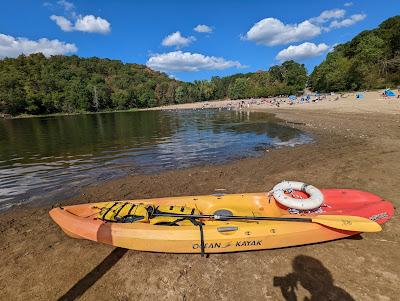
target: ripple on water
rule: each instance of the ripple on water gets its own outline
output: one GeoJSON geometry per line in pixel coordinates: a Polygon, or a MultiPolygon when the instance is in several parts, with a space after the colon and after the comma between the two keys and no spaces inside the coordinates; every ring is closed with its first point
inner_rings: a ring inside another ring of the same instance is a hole
{"type": "Polygon", "coordinates": [[[273,116],[263,113],[257,113],[211,110],[201,111],[175,111],[171,112],[155,111],[66,116],[12,120],[0,120],[0,210],[21,203],[55,203],[76,193],[81,187],[92,183],[126,175],[133,172],[152,173],[168,169],[183,168],[201,164],[223,163],[234,159],[260,155],[264,149],[293,146],[312,142],[312,137],[306,133],[277,123],[273,116]]]}

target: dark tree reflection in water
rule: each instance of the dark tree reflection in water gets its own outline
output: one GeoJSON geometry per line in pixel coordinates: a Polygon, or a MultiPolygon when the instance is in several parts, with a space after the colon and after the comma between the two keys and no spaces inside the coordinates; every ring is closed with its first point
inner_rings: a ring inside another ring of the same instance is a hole
{"type": "Polygon", "coordinates": [[[235,159],[262,154],[261,150],[283,146],[292,146],[312,141],[310,136],[298,130],[282,125],[271,114],[220,110],[185,110],[181,111],[150,111],[43,117],[22,119],[0,120],[0,210],[18,202],[34,204],[57,200],[74,195],[81,186],[134,173],[152,173],[170,169],[183,168],[206,163],[219,164],[235,159]]]}

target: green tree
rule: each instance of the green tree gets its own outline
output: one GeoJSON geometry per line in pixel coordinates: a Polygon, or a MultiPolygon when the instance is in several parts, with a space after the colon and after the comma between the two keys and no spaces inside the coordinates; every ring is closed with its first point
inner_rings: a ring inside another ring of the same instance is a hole
{"type": "Polygon", "coordinates": [[[175,102],[179,104],[180,103],[184,103],[187,99],[187,89],[185,89],[185,86],[181,85],[177,87],[175,91],[175,102]]]}
{"type": "Polygon", "coordinates": [[[229,87],[228,94],[231,99],[240,99],[247,98],[249,94],[249,79],[245,78],[237,78],[229,87]]]}
{"type": "Polygon", "coordinates": [[[313,90],[325,92],[333,91],[350,90],[381,88],[390,85],[400,85],[400,16],[396,16],[384,21],[377,29],[363,31],[350,41],[341,45],[336,46],[335,48],[320,65],[316,67],[310,77],[310,84],[313,90]]]}
{"type": "Polygon", "coordinates": [[[153,106],[157,104],[155,91],[158,85],[165,87],[160,99],[164,103],[174,103],[175,90],[181,82],[169,78],[166,74],[154,71],[142,65],[132,64],[124,64],[120,61],[95,58],[82,58],[75,56],[66,56],[58,55],[47,58],[41,53],[28,56],[21,55],[14,59],[7,58],[0,60],[0,110],[15,115],[23,113],[36,114],[64,112],[91,111],[98,111],[116,108],[126,108],[153,106]]]}

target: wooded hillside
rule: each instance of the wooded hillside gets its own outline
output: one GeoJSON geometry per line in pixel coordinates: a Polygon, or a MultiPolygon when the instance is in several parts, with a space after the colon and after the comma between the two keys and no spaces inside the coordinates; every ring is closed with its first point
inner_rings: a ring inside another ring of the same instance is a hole
{"type": "Polygon", "coordinates": [[[151,107],[167,104],[211,100],[229,97],[233,99],[295,93],[304,88],[307,78],[305,66],[292,61],[286,62],[281,66],[273,66],[269,72],[264,71],[256,73],[240,74],[222,78],[214,77],[210,80],[203,80],[187,83],[171,79],[164,73],[154,71],[143,65],[133,64],[125,64],[116,60],[93,58],[82,58],[75,56],[54,56],[47,58],[41,53],[27,56],[21,55],[17,58],[6,58],[0,61],[0,112],[16,115],[21,114],[47,114],[63,112],[69,113],[74,112],[117,110],[151,107]]]}
{"type": "Polygon", "coordinates": [[[400,16],[395,16],[384,21],[378,28],[362,32],[347,43],[336,46],[335,48],[320,65],[315,68],[310,77],[310,85],[313,90],[323,92],[353,90],[392,87],[400,84],[400,16]]]}

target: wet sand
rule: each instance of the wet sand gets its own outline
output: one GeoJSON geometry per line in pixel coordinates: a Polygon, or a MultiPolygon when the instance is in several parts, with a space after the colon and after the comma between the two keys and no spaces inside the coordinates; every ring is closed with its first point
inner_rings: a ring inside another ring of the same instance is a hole
{"type": "MultiPolygon", "coordinates": [[[[49,207],[41,208],[18,208],[0,215],[0,282],[1,300],[72,300],[79,297],[83,300],[121,300],[144,299],[179,300],[245,300],[297,300],[302,300],[306,297],[315,300],[397,300],[400,277],[400,239],[399,210],[391,221],[383,226],[383,232],[364,234],[353,238],[306,246],[265,251],[212,255],[208,258],[192,255],[146,253],[120,249],[87,241],[68,238],[48,217],[49,207]]],[[[151,175],[133,175],[120,179],[87,187],[81,195],[64,203],[180,195],[209,194],[216,191],[228,193],[265,191],[283,179],[304,181],[321,188],[352,188],[370,191],[394,203],[397,208],[400,204],[400,119],[398,114],[400,106],[369,100],[366,109],[352,109],[352,104],[339,106],[337,101],[322,103],[300,105],[268,109],[289,125],[311,132],[316,139],[316,143],[290,148],[274,149],[257,158],[248,158],[217,166],[205,166],[151,175]]],[[[250,109],[266,109],[259,106],[250,109]]]]}

